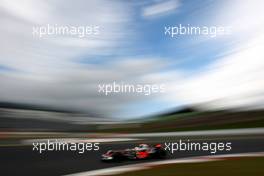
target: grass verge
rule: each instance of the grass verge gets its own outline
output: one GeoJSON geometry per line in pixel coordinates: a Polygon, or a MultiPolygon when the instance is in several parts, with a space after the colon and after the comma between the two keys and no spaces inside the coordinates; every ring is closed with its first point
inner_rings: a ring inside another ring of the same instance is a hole
{"type": "Polygon", "coordinates": [[[247,157],[243,158],[233,158],[226,160],[217,161],[201,163],[189,163],[175,164],[163,165],[159,166],[149,169],[131,172],[126,173],[117,175],[115,176],[130,176],[134,175],[139,176],[192,176],[221,176],[263,176],[264,174],[264,157],[247,157]]]}

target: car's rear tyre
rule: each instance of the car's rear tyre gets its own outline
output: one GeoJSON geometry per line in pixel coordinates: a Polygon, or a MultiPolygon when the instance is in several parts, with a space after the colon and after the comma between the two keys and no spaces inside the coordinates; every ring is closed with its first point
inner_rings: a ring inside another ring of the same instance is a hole
{"type": "Polygon", "coordinates": [[[157,149],[156,154],[155,152],[155,157],[161,159],[165,159],[167,155],[166,151],[163,149],[157,149]]]}

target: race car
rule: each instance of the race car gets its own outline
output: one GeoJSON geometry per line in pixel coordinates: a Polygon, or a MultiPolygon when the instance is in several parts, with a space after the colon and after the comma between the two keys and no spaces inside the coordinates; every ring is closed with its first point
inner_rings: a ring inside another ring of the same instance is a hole
{"type": "Polygon", "coordinates": [[[150,146],[146,144],[141,144],[131,149],[119,150],[109,150],[104,154],[101,156],[101,160],[104,161],[114,161],[131,160],[135,160],[153,158],[159,158],[161,159],[166,158],[166,152],[162,146],[161,144],[153,145],[155,146],[150,146]]]}

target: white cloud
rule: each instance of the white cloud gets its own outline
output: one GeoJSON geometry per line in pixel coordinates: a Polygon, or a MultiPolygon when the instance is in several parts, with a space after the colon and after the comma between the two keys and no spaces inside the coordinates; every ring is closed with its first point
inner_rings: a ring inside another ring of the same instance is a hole
{"type": "MultiPolygon", "coordinates": [[[[98,1],[86,1],[80,0],[72,2],[43,0],[37,3],[32,1],[25,1],[25,4],[20,6],[21,1],[3,2],[0,8],[2,23],[0,27],[1,46],[0,55],[0,65],[6,67],[13,69],[13,71],[0,71],[0,80],[1,84],[0,95],[0,101],[36,104],[45,105],[89,112],[107,117],[117,115],[125,106],[142,101],[148,101],[156,97],[137,96],[130,94],[119,94],[107,96],[98,93],[98,84],[108,83],[113,81],[120,82],[128,82],[132,84],[155,82],[155,77],[159,77],[159,71],[167,66],[162,58],[155,58],[142,56],[134,58],[121,58],[111,62],[109,57],[106,57],[107,63],[95,65],[89,64],[89,60],[85,65],[78,62],[79,58],[86,57],[90,59],[104,55],[112,55],[121,50],[124,52],[126,42],[131,40],[132,36],[128,27],[132,21],[130,11],[127,5],[120,2],[98,1]],[[46,25],[46,23],[50,24],[83,26],[86,25],[99,25],[101,28],[100,35],[83,39],[63,36],[37,38],[32,36],[32,27],[35,25],[46,25]],[[43,10],[41,5],[38,4],[43,4],[43,10]]],[[[156,83],[163,81],[159,78],[156,83]]],[[[106,61],[102,58],[102,62],[106,61]]]]}
{"type": "Polygon", "coordinates": [[[223,58],[209,67],[206,71],[186,81],[182,86],[182,91],[178,94],[183,100],[189,104],[200,104],[208,109],[221,109],[249,107],[253,108],[256,105],[264,107],[263,100],[264,88],[263,76],[264,74],[264,64],[263,60],[264,56],[263,49],[263,36],[258,36],[257,41],[252,41],[249,47],[241,49],[237,52],[223,58]]]}
{"type": "Polygon", "coordinates": [[[180,5],[180,4],[179,0],[168,0],[170,1],[161,2],[153,4],[154,5],[146,6],[142,11],[142,16],[145,17],[153,17],[162,15],[175,11],[180,5]]]}
{"type": "Polygon", "coordinates": [[[194,104],[206,109],[230,109],[237,108],[241,109],[264,108],[264,83],[263,79],[264,73],[264,33],[258,29],[264,29],[264,14],[260,7],[259,1],[233,1],[232,6],[229,2],[227,6],[230,10],[225,9],[220,13],[221,19],[227,19],[226,24],[233,26],[234,37],[232,38],[234,42],[233,46],[229,51],[199,74],[197,74],[190,78],[182,79],[180,89],[178,85],[178,92],[173,95],[186,104],[194,104]]]}
{"type": "Polygon", "coordinates": [[[74,2],[65,2],[60,0],[52,1],[47,0],[33,1],[26,0],[26,2],[14,1],[3,1],[0,6],[1,20],[0,35],[1,39],[0,64],[9,67],[27,72],[32,71],[34,72],[43,70],[43,67],[51,69],[56,68],[60,65],[64,67],[80,57],[81,56],[102,55],[109,53],[111,54],[126,42],[125,38],[130,31],[126,28],[131,19],[129,10],[124,8],[124,4],[116,2],[109,3],[103,0],[95,1],[88,1],[78,0],[74,2]],[[100,35],[92,36],[83,39],[64,36],[48,36],[41,39],[32,35],[32,28],[37,25],[47,25],[47,23],[52,25],[56,24],[64,26],[90,26],[95,25],[100,27],[100,35]]]}
{"type": "Polygon", "coordinates": [[[112,2],[101,0],[90,1],[78,0],[73,2],[58,0],[53,1],[48,0],[32,1],[28,0],[20,1],[1,1],[0,10],[1,17],[0,36],[1,40],[0,45],[0,65],[11,69],[12,71],[6,71],[0,70],[0,80],[1,84],[0,95],[0,101],[4,101],[24,103],[29,103],[81,110],[109,116],[119,108],[120,104],[131,100],[127,97],[123,102],[110,98],[101,96],[97,94],[97,84],[106,81],[124,78],[124,76],[120,77],[121,73],[108,67],[106,68],[87,64],[83,65],[77,61],[81,58],[93,59],[102,55],[111,55],[118,51],[121,47],[125,47],[125,43],[129,37],[128,35],[130,31],[127,27],[131,19],[130,11],[126,4],[119,2],[112,2]],[[100,35],[90,37],[83,39],[64,36],[48,36],[42,39],[32,36],[32,28],[36,25],[48,25],[46,24],[67,26],[71,25],[76,26],[85,26],[96,25],[100,26],[100,35]]]}
{"type": "MultiPolygon", "coordinates": [[[[29,103],[53,106],[58,107],[95,113],[105,117],[114,116],[126,105],[142,101],[148,101],[156,97],[154,96],[136,96],[133,94],[113,94],[106,96],[98,92],[98,84],[105,84],[115,82],[120,83],[122,82],[131,84],[146,83],[146,84],[153,83],[158,84],[164,82],[163,78],[168,79],[161,75],[159,78],[159,71],[152,72],[158,67],[149,60],[148,63],[143,60],[137,60],[137,68],[142,68],[146,66],[149,68],[145,71],[135,72],[135,69],[127,69],[127,64],[132,60],[127,60],[121,64],[118,62],[111,63],[110,65],[99,66],[89,65],[84,66],[76,65],[74,67],[65,69],[61,68],[54,72],[50,71],[44,75],[37,75],[19,72],[8,72],[0,74],[1,88],[0,100],[10,102],[29,103]]],[[[163,63],[162,60],[155,60],[155,64],[163,63]]],[[[130,114],[122,114],[126,116],[130,114]]]]}
{"type": "Polygon", "coordinates": [[[43,1],[25,0],[18,1],[12,0],[11,1],[5,0],[1,0],[1,2],[0,6],[2,9],[3,10],[9,13],[13,16],[21,19],[26,21],[38,24],[42,22],[46,22],[50,20],[52,18],[51,14],[52,10],[56,10],[52,7],[52,4],[47,1],[43,1]]]}
{"type": "MultiPolygon", "coordinates": [[[[220,19],[233,19],[225,24],[229,25],[236,24],[241,29],[237,36],[241,42],[236,45],[229,55],[225,55],[218,61],[211,65],[201,73],[191,78],[187,78],[185,74],[178,70],[174,71],[165,70],[167,63],[163,58],[141,57],[127,59],[121,58],[107,64],[97,65],[88,64],[82,65],[77,60],[82,57],[92,58],[94,56],[110,55],[123,51],[124,44],[132,38],[128,30],[132,18],[128,7],[119,1],[112,2],[106,1],[85,1],[79,0],[74,3],[44,0],[36,4],[34,2],[19,6],[20,1],[5,2],[0,5],[1,22],[0,31],[0,65],[17,71],[0,72],[1,87],[0,92],[0,101],[42,104],[65,108],[82,110],[105,116],[115,116],[124,106],[157,98],[162,101],[166,101],[172,105],[181,103],[192,104],[200,104],[207,108],[226,108],[248,106],[263,106],[264,91],[263,78],[264,73],[263,50],[263,32],[258,29],[264,29],[263,15],[257,2],[256,10],[245,11],[230,9],[237,12],[235,18],[224,9],[224,13],[229,14],[220,19]],[[32,25],[48,23],[52,24],[71,25],[98,25],[102,27],[102,35],[85,39],[62,37],[39,39],[32,37],[32,25]],[[167,93],[151,97],[120,94],[109,96],[103,96],[98,93],[98,84],[112,82],[130,81],[130,83],[145,83],[166,84],[167,93]],[[256,13],[247,20],[240,20],[240,17],[251,15],[252,11],[256,13]],[[38,6],[43,3],[43,9],[38,6]]],[[[151,17],[177,10],[180,1],[166,1],[147,7],[143,11],[143,17],[151,17]]]]}

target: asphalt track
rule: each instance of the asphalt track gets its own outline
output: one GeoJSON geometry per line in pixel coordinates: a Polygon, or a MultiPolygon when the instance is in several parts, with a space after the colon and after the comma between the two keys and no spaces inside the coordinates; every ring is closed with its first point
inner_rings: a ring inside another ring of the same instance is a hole
{"type": "MultiPolygon", "coordinates": [[[[100,161],[100,155],[109,149],[122,149],[134,147],[136,142],[129,142],[125,143],[100,144],[100,151],[94,151],[86,152],[83,154],[79,154],[75,152],[69,151],[52,152],[52,151],[40,154],[32,150],[32,146],[1,147],[0,148],[0,175],[7,176],[11,176],[15,175],[24,176],[36,175],[41,176],[55,176],[75,173],[92,170],[124,165],[135,163],[152,161],[154,160],[132,161],[127,161],[115,163],[104,163],[100,161]]],[[[224,138],[211,141],[212,142],[232,142],[232,150],[228,152],[219,152],[216,154],[225,154],[251,152],[264,152],[264,136],[249,136],[247,137],[232,138],[228,139],[224,138]]],[[[183,151],[172,154],[169,154],[167,158],[170,159],[175,158],[179,158],[191,156],[209,155],[209,152],[193,151],[183,151]]],[[[159,139],[155,139],[155,142],[153,142],[153,139],[145,139],[144,142],[154,143],[159,142],[159,139]]],[[[171,139],[164,137],[162,142],[167,139],[171,142],[176,139],[171,139]]],[[[206,142],[207,140],[203,138],[202,142],[206,142]]]]}

